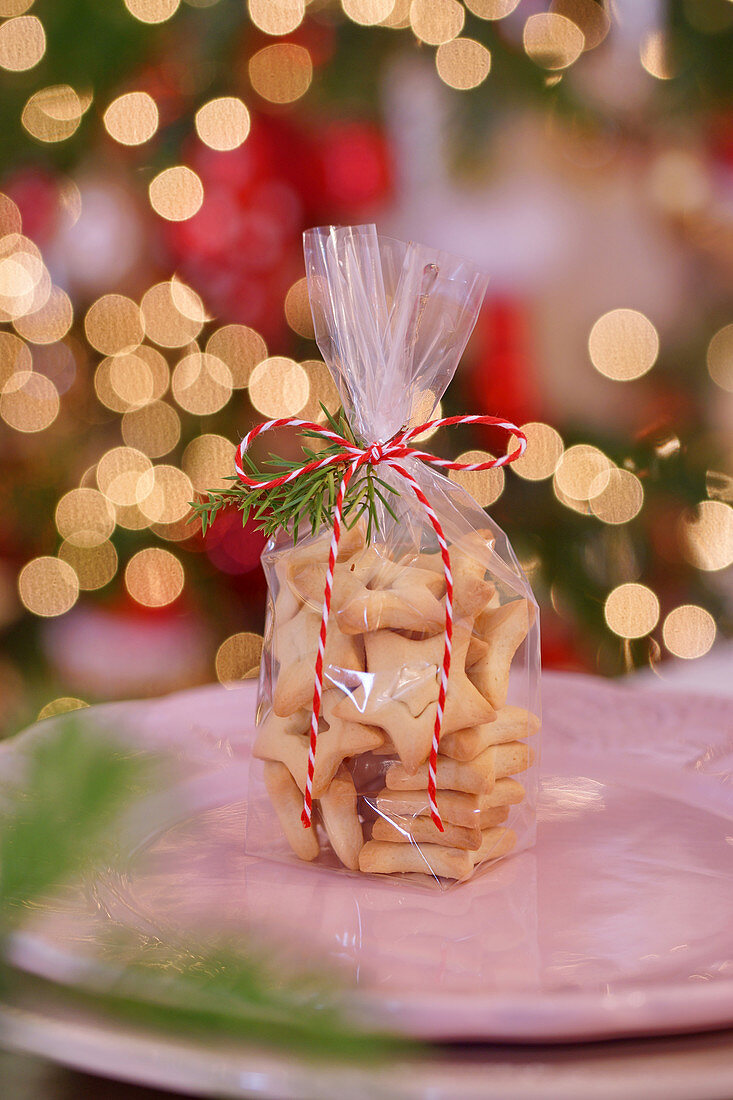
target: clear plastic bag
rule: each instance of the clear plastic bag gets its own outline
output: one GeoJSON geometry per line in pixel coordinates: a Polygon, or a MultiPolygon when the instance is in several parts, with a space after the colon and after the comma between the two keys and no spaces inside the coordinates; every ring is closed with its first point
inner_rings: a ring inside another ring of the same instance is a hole
{"type": "MultiPolygon", "coordinates": [[[[329,528],[295,542],[283,532],[269,541],[262,556],[269,591],[247,826],[247,852],[268,858],[313,860],[357,873],[428,876],[443,887],[469,878],[479,869],[534,842],[539,730],[539,627],[536,601],[506,537],[465,490],[415,457],[402,461],[434,509],[448,543],[454,584],[452,661],[437,764],[437,803],[444,831],[432,820],[428,803],[428,771],[445,634],[445,575],[434,528],[408,483],[391,468],[379,466],[379,474],[395,491],[387,508],[378,504],[378,527],[368,543],[365,521],[344,525],[338,551],[324,660],[323,701],[313,780],[313,827],[301,823],[307,768],[315,664],[331,533],[329,528]]],[[[362,442],[386,441],[402,428],[427,421],[449,383],[478,315],[487,279],[467,262],[421,246],[378,237],[374,226],[313,229],[305,234],[306,270],[318,344],[337,383],[348,420],[362,442]]]]}

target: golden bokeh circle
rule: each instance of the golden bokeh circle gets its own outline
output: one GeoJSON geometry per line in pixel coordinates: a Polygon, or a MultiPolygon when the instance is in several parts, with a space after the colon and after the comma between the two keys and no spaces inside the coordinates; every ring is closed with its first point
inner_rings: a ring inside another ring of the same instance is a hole
{"type": "Polygon", "coordinates": [[[646,586],[636,583],[628,583],[617,586],[607,597],[604,608],[604,614],[607,625],[612,632],[623,638],[631,639],[643,637],[651,632],[658,623],[660,611],[659,602],[653,591],[646,586]]]}
{"type": "Polygon", "coordinates": [[[67,293],[60,288],[54,286],[41,308],[13,320],[13,326],[19,334],[31,343],[43,345],[59,342],[68,333],[73,323],[73,306],[67,293]]]}
{"type": "Polygon", "coordinates": [[[726,391],[733,392],[733,324],[728,324],[719,330],[711,339],[707,351],[707,365],[710,376],[715,383],[726,391]]]}
{"type": "Polygon", "coordinates": [[[158,547],[151,547],[139,551],[129,561],[125,570],[125,585],[131,597],[137,602],[146,607],[162,607],[168,605],[178,598],[184,588],[185,578],[183,566],[179,559],[169,551],[158,547]]]}
{"type": "Polygon", "coordinates": [[[89,704],[83,700],[75,697],[60,697],[51,701],[41,708],[37,717],[37,721],[41,721],[54,716],[61,714],[69,713],[81,709],[88,708],[89,704]]]}
{"type": "MultiPolygon", "coordinates": [[[[486,507],[494,503],[501,495],[504,488],[505,478],[503,468],[500,467],[482,471],[467,471],[453,470],[449,471],[449,476],[452,481],[462,486],[477,502],[482,507],[486,507]]],[[[489,453],[481,450],[470,450],[459,455],[455,461],[463,463],[479,463],[490,461],[495,457],[489,453]]]]}
{"type": "Polygon", "coordinates": [[[249,385],[249,394],[252,404],[258,412],[270,417],[296,416],[308,401],[310,390],[308,375],[301,365],[289,358],[277,356],[268,358],[256,366],[251,375],[249,385]]]}
{"type": "Polygon", "coordinates": [[[716,625],[712,615],[702,607],[688,604],[678,607],[668,614],[663,623],[662,634],[665,646],[674,656],[684,659],[694,659],[704,656],[711,648],[716,638],[716,625]]]}
{"type": "Polygon", "coordinates": [[[395,5],[395,0],[342,0],[342,7],[346,15],[354,22],[363,26],[373,26],[381,23],[391,15],[395,5]]]}
{"type": "Polygon", "coordinates": [[[243,388],[248,385],[251,373],[255,366],[267,357],[267,347],[265,341],[254,329],[238,324],[230,324],[217,329],[209,338],[206,345],[206,352],[223,361],[231,371],[233,388],[243,388]]]}
{"type": "Polygon", "coordinates": [[[235,446],[231,441],[220,435],[207,433],[194,438],[184,450],[181,466],[190,479],[194,489],[200,493],[221,490],[230,486],[232,482],[225,480],[234,474],[235,446]]]}
{"type": "Polygon", "coordinates": [[[305,16],[305,0],[248,0],[248,9],[251,20],[258,28],[267,34],[277,36],[289,34],[299,26],[305,16]]]}
{"type": "Polygon", "coordinates": [[[182,347],[192,342],[200,333],[205,321],[205,312],[201,298],[194,290],[178,280],[174,279],[156,284],[148,289],[143,296],[140,308],[147,338],[155,343],[165,348],[182,347]]]}
{"type": "Polygon", "coordinates": [[[603,522],[612,525],[617,525],[629,522],[640,512],[644,501],[644,495],[642,483],[634,473],[625,469],[613,467],[610,471],[601,474],[604,484],[600,492],[594,493],[595,484],[591,484],[590,511],[603,522]]]}
{"type": "Polygon", "coordinates": [[[0,392],[12,375],[18,372],[31,372],[33,368],[33,361],[31,352],[26,343],[16,335],[10,332],[0,331],[0,392]]]}
{"type": "Polygon", "coordinates": [[[29,70],[39,63],[46,51],[46,38],[44,29],[40,20],[34,16],[22,16],[9,19],[0,26],[0,67],[10,71],[17,72],[29,70]]]}
{"type": "Polygon", "coordinates": [[[207,353],[196,352],[185,356],[179,361],[174,370],[171,381],[171,390],[176,403],[186,411],[200,416],[213,414],[223,408],[232,396],[233,390],[231,373],[225,363],[216,357],[207,353]]]}
{"type": "Polygon", "coordinates": [[[440,45],[436,52],[436,67],[439,75],[445,84],[457,90],[470,90],[480,85],[488,76],[491,66],[491,55],[488,49],[476,40],[460,36],[440,45]]]}
{"type": "Polygon", "coordinates": [[[151,182],[148,189],[151,206],[158,215],[169,221],[182,221],[193,217],[202,206],[204,198],[204,189],[200,178],[192,169],[183,165],[177,165],[164,170],[157,174],[151,182]]]}
{"type": "Polygon", "coordinates": [[[29,434],[45,430],[54,422],[60,410],[60,398],[54,383],[47,376],[31,371],[19,371],[12,375],[5,384],[0,395],[0,417],[11,427],[18,431],[29,434]]]}
{"type": "Polygon", "coordinates": [[[117,570],[118,558],[114,545],[109,541],[104,541],[92,546],[82,546],[75,542],[63,541],[59,549],[58,557],[72,567],[77,576],[80,589],[90,591],[102,588],[112,580],[117,570]]]}
{"type": "Polygon", "coordinates": [[[8,195],[0,192],[0,239],[9,235],[20,235],[22,230],[22,220],[18,206],[8,195]]]}
{"type": "Polygon", "coordinates": [[[468,10],[478,17],[487,20],[499,20],[504,18],[510,14],[518,7],[520,0],[465,0],[465,5],[468,10]]]}
{"type": "Polygon", "coordinates": [[[94,385],[97,396],[102,404],[116,412],[123,413],[138,408],[163,396],[168,388],[170,381],[168,364],[160,352],[142,344],[132,353],[108,357],[100,362],[94,375],[94,385]],[[127,401],[123,394],[129,394],[134,400],[127,401]]]}
{"type": "Polygon", "coordinates": [[[682,549],[685,557],[697,568],[704,571],[719,571],[733,564],[733,507],[722,501],[703,501],[694,508],[684,512],[680,522],[680,530],[682,549]]]}
{"type": "MultiPolygon", "coordinates": [[[[511,468],[515,473],[526,480],[539,481],[553,476],[564,450],[563,440],[559,433],[550,425],[540,422],[528,422],[520,427],[527,439],[527,447],[523,456],[512,463],[511,468]]],[[[508,448],[511,453],[517,445],[516,437],[512,436],[508,448]]]]}
{"type": "Polygon", "coordinates": [[[86,105],[71,86],[63,84],[49,86],[32,94],[25,105],[21,117],[22,124],[31,136],[45,143],[56,143],[67,139],[73,135],[80,124],[86,105]]]}
{"type": "Polygon", "coordinates": [[[164,22],[171,18],[179,8],[181,0],[124,0],[125,6],[132,15],[140,21],[151,24],[156,24],[164,22]]]}
{"type": "Polygon", "coordinates": [[[121,426],[123,441],[129,446],[137,449],[150,458],[160,457],[170,452],[178,443],[181,433],[181,421],[177,411],[164,401],[156,400],[140,408],[127,411],[122,417],[121,426]]]}
{"type": "Polygon", "coordinates": [[[642,66],[650,75],[660,80],[668,80],[676,76],[676,68],[668,35],[665,31],[658,29],[652,29],[645,36],[640,45],[640,58],[642,66]]]}
{"type": "Polygon", "coordinates": [[[552,70],[560,70],[568,67],[576,61],[585,48],[585,39],[582,31],[572,20],[554,12],[541,12],[529,16],[525,24],[523,34],[523,42],[526,53],[539,66],[552,70]]]}
{"type": "Polygon", "coordinates": [[[24,14],[32,7],[35,0],[0,0],[0,18],[8,18],[24,14]]]}
{"type": "Polygon", "coordinates": [[[152,466],[150,459],[140,451],[130,447],[122,446],[110,449],[102,456],[97,464],[96,474],[98,487],[105,497],[116,506],[125,507],[137,506],[139,502],[139,494],[138,485],[141,478],[152,466]]]}
{"type": "Polygon", "coordinates": [[[98,545],[109,539],[115,529],[115,519],[114,510],[110,502],[100,491],[85,487],[70,490],[58,502],[55,513],[55,521],[58,532],[66,542],[88,548],[98,545]]]}
{"type": "Polygon", "coordinates": [[[21,601],[28,611],[40,617],[54,617],[64,614],[76,603],[79,593],[79,583],[75,572],[69,564],[54,557],[44,556],[33,559],[22,568],[18,578],[18,589],[21,601]]]}
{"type": "Polygon", "coordinates": [[[263,47],[250,58],[248,66],[249,76],[252,87],[262,98],[270,102],[279,104],[290,103],[300,99],[307,91],[312,81],[313,67],[309,51],[304,47],[294,43],[284,42],[263,47]]]}
{"type": "Polygon", "coordinates": [[[410,9],[410,24],[415,35],[419,40],[427,44],[437,46],[449,41],[459,35],[464,26],[465,12],[461,4],[454,0],[413,0],[410,9]]]}
{"type": "Polygon", "coordinates": [[[563,494],[576,501],[588,501],[602,493],[610,482],[610,473],[613,465],[608,457],[597,448],[586,444],[578,444],[567,449],[560,458],[554,476],[555,487],[563,494]]]}
{"type": "Polygon", "coordinates": [[[220,151],[228,151],[239,147],[246,139],[250,130],[250,117],[248,109],[242,100],[237,97],[226,96],[211,100],[202,106],[195,115],[195,127],[201,141],[211,148],[220,151]]]}
{"type": "Polygon", "coordinates": [[[576,24],[583,34],[584,38],[584,50],[588,51],[597,47],[606,37],[610,29],[611,21],[607,12],[602,5],[597,3],[593,0],[552,0],[550,11],[565,17],[569,19],[576,24]]]}
{"type": "Polygon", "coordinates": [[[636,310],[623,308],[612,310],[601,316],[594,324],[589,335],[588,347],[591,360],[597,371],[614,381],[627,381],[637,379],[649,371],[656,361],[659,350],[659,338],[655,327],[644,314],[636,310]]]}
{"type": "Polygon", "coordinates": [[[129,353],[137,348],[144,338],[144,331],[140,308],[131,298],[118,294],[106,294],[95,301],[85,315],[84,326],[87,339],[91,346],[105,355],[116,355],[129,353]]]}
{"type": "Polygon", "coordinates": [[[324,362],[320,360],[304,360],[301,364],[307,375],[309,383],[309,398],[299,413],[303,419],[319,423],[325,421],[322,405],[331,413],[336,413],[340,406],[341,402],[339,393],[330,371],[324,362]]]}
{"type": "Polygon", "coordinates": [[[152,467],[141,476],[137,486],[138,498],[137,503],[141,511],[151,522],[168,525],[187,517],[190,511],[190,502],[193,496],[193,486],[187,474],[177,467],[167,464],[161,464],[152,467]]]}
{"type": "Polygon", "coordinates": [[[263,638],[255,633],[241,632],[228,637],[219,647],[216,654],[215,665],[218,680],[226,686],[242,680],[251,678],[259,673],[259,668],[263,644],[263,638]]]}
{"type": "Polygon", "coordinates": [[[307,278],[301,277],[289,289],[285,297],[284,310],[286,319],[291,329],[299,335],[309,339],[314,339],[313,321],[308,292],[307,278]]]}
{"type": "Polygon", "coordinates": [[[159,112],[154,99],[147,92],[137,91],[118,96],[108,107],[103,116],[104,125],[111,137],[120,144],[135,146],[149,141],[157,131],[159,123],[159,112]]]}

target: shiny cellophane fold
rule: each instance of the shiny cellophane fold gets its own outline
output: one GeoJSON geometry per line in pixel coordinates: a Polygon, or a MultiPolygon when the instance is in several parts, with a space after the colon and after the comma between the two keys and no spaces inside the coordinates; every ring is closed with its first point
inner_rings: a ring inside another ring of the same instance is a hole
{"type": "MultiPolygon", "coordinates": [[[[268,585],[268,601],[247,828],[247,851],[274,859],[317,861],[351,873],[390,875],[449,887],[534,842],[540,715],[539,627],[536,601],[506,537],[464,489],[418,459],[403,461],[432,505],[448,541],[454,582],[453,654],[437,769],[437,803],[445,828],[441,834],[429,816],[427,762],[432,742],[444,641],[446,585],[436,536],[424,509],[404,479],[383,464],[377,471],[397,492],[389,498],[392,514],[380,504],[377,529],[367,544],[365,521],[344,525],[335,572],[324,665],[323,700],[313,787],[314,819],[308,830],[301,823],[308,754],[315,663],[331,532],[329,527],[296,542],[284,531],[268,542],[262,558],[268,585]]],[[[317,340],[338,387],[348,420],[362,442],[386,441],[403,426],[428,420],[453,374],[474,325],[486,287],[486,278],[467,262],[421,246],[378,237],[374,226],[312,229],[305,234],[306,269],[317,340]]]]}

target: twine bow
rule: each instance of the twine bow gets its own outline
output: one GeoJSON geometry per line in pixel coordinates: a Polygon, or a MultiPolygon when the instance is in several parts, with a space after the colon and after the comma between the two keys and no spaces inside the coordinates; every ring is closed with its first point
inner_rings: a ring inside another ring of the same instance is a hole
{"type": "Polygon", "coordinates": [[[399,462],[406,458],[415,458],[430,465],[448,470],[481,471],[504,466],[521,457],[527,446],[526,436],[512,423],[495,417],[478,415],[458,415],[430,421],[414,427],[398,431],[391,439],[362,446],[356,445],[329,428],[296,418],[280,418],[259,423],[242,439],[235,456],[235,468],[241,481],[250,488],[270,489],[296,480],[303,475],[330,465],[346,466],[337,494],[333,516],[333,532],[330,545],[315,669],[307,775],[301,819],[305,828],[311,827],[312,818],[312,791],[323,687],[323,668],[327,629],[331,606],[334,572],[341,532],[344,498],[351,479],[361,466],[386,464],[406,481],[419,501],[434,530],[440,547],[446,585],[445,610],[445,641],[433,737],[428,767],[428,796],[431,818],[440,832],[444,831],[436,799],[436,768],[451,662],[453,627],[453,580],[448,546],[438,517],[414,478],[399,462]],[[341,447],[341,452],[315,460],[273,479],[252,478],[243,470],[243,457],[256,437],[267,431],[283,427],[306,429],[341,447]],[[516,449],[500,457],[479,463],[463,463],[441,458],[407,445],[408,441],[428,430],[458,424],[481,424],[493,426],[514,435],[518,441],[516,449]]]}

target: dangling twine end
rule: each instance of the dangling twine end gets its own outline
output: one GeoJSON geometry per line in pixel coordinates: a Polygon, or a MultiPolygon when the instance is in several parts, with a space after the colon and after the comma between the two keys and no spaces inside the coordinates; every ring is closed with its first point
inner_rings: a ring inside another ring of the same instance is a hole
{"type": "Polygon", "coordinates": [[[306,829],[310,828],[312,823],[311,818],[311,814],[308,808],[304,808],[301,814],[301,821],[304,828],[306,829]]]}

